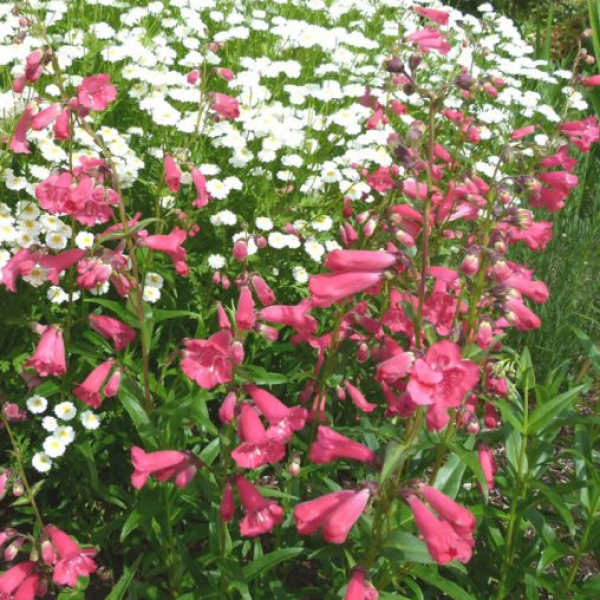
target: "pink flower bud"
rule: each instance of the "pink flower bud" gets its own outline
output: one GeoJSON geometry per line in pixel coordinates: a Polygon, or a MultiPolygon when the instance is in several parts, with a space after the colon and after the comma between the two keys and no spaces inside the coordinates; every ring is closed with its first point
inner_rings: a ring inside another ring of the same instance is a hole
{"type": "Polygon", "coordinates": [[[193,70],[187,74],[187,81],[192,85],[194,85],[198,82],[200,74],[198,70],[196,69],[193,70]]]}
{"type": "Polygon", "coordinates": [[[120,386],[121,378],[121,371],[117,368],[111,376],[105,386],[103,390],[104,395],[109,398],[114,397],[118,392],[120,386]]]}
{"type": "Polygon", "coordinates": [[[344,401],[346,398],[346,393],[344,389],[339,385],[336,388],[336,394],[339,401],[344,401]]]}
{"type": "Polygon", "coordinates": [[[297,477],[300,474],[301,468],[299,463],[294,461],[288,466],[288,470],[289,474],[293,477],[297,477]]]}
{"type": "Polygon", "coordinates": [[[235,416],[235,409],[237,402],[237,397],[235,392],[229,392],[226,396],[224,400],[219,409],[219,418],[223,424],[228,424],[232,422],[235,416]]]}
{"type": "Polygon", "coordinates": [[[228,82],[234,79],[235,75],[233,71],[229,69],[217,67],[218,68],[213,69],[213,72],[217,75],[223,79],[228,82]]]}
{"type": "Polygon", "coordinates": [[[267,239],[263,236],[259,236],[255,237],[255,245],[260,249],[264,249],[267,245],[267,239]]]}
{"type": "Polygon", "coordinates": [[[470,253],[465,256],[462,262],[461,267],[461,272],[467,276],[472,276],[476,274],[479,269],[479,258],[476,254],[470,253]]]}
{"type": "Polygon", "coordinates": [[[43,563],[48,566],[52,566],[56,559],[56,555],[53,544],[48,540],[44,540],[41,545],[41,555],[43,563]]]}
{"type": "Polygon", "coordinates": [[[233,248],[233,258],[238,261],[241,262],[245,261],[248,255],[248,247],[246,241],[242,240],[237,240],[233,248]]]}
{"type": "Polygon", "coordinates": [[[230,522],[233,518],[235,511],[235,503],[234,498],[233,487],[231,483],[227,482],[224,489],[221,503],[220,508],[220,514],[222,521],[226,523],[230,522]]]}
{"type": "Polygon", "coordinates": [[[233,363],[237,365],[242,363],[244,359],[244,349],[243,344],[239,341],[235,341],[231,344],[230,353],[231,359],[233,363]]]}
{"type": "Polygon", "coordinates": [[[369,357],[369,349],[367,344],[363,342],[359,345],[357,353],[357,358],[359,362],[363,363],[367,361],[369,357]]]}
{"type": "Polygon", "coordinates": [[[279,331],[273,327],[262,324],[257,324],[254,329],[261,336],[269,341],[273,342],[277,340],[279,336],[279,331]]]}
{"type": "Polygon", "coordinates": [[[16,497],[20,497],[24,495],[25,491],[25,490],[24,486],[20,477],[16,477],[13,482],[13,487],[12,491],[14,496],[16,497]]]}
{"type": "Polygon", "coordinates": [[[512,271],[506,261],[502,260],[497,260],[492,268],[493,275],[497,281],[502,282],[507,280],[511,275],[512,271]]]}
{"type": "Polygon", "coordinates": [[[4,561],[10,562],[14,560],[24,543],[24,538],[20,537],[17,537],[8,545],[4,552],[4,561]]]}

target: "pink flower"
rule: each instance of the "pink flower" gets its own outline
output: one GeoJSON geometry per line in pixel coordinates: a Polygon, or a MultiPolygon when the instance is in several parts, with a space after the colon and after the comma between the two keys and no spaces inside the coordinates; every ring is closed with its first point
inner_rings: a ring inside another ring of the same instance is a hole
{"type": "Polygon", "coordinates": [[[478,460],[482,469],[489,491],[494,490],[494,478],[497,468],[493,454],[487,445],[481,442],[478,446],[478,460]]]}
{"type": "Polygon", "coordinates": [[[274,527],[281,524],[283,520],[283,510],[277,502],[266,500],[260,493],[254,485],[249,482],[239,474],[236,478],[236,485],[240,499],[246,513],[240,524],[240,534],[246,537],[252,537],[268,533],[274,529],[274,527]]]}
{"type": "Polygon", "coordinates": [[[106,384],[103,390],[104,395],[110,398],[115,396],[118,392],[120,385],[122,373],[120,369],[116,369],[106,384]]]}
{"type": "Polygon", "coordinates": [[[136,331],[124,323],[112,317],[97,315],[92,315],[89,317],[91,327],[104,338],[112,341],[115,351],[123,351],[136,337],[136,331]]]}
{"type": "Polygon", "coordinates": [[[235,417],[235,411],[237,403],[237,397],[235,392],[229,392],[225,397],[220,407],[218,412],[220,421],[224,424],[232,422],[235,417]]]}
{"type": "Polygon", "coordinates": [[[25,363],[25,367],[30,367],[36,370],[41,377],[46,377],[49,375],[60,376],[66,373],[66,367],[65,350],[62,332],[58,326],[50,326],[45,328],[41,338],[31,358],[25,363]]]}
{"type": "Polygon", "coordinates": [[[436,404],[446,407],[454,407],[459,406],[466,392],[474,388],[479,378],[479,370],[476,364],[467,360],[462,360],[460,346],[448,340],[443,340],[435,343],[428,350],[424,358],[417,359],[414,364],[410,380],[407,387],[413,401],[420,405],[429,405],[436,404]]]}
{"type": "MultiPolygon", "coordinates": [[[[5,597],[9,600],[14,593],[20,588],[29,576],[35,565],[34,561],[25,561],[14,566],[3,573],[0,577],[0,597],[5,597]]],[[[34,598],[32,594],[29,598],[34,598]]]]}
{"type": "Polygon", "coordinates": [[[355,567],[352,572],[352,575],[348,584],[346,594],[343,600],[377,600],[379,596],[377,591],[371,584],[366,581],[366,571],[360,567],[355,567]]]}
{"type": "Polygon", "coordinates": [[[424,29],[407,35],[405,39],[416,44],[419,51],[426,53],[433,49],[443,55],[447,54],[450,50],[451,46],[447,41],[447,36],[443,35],[436,29],[429,27],[425,27],[424,29]]]}
{"type": "Polygon", "coordinates": [[[322,535],[326,541],[337,544],[343,544],[346,540],[350,530],[365,509],[370,497],[370,490],[366,488],[359,491],[345,490],[334,492],[318,498],[298,504],[294,509],[294,517],[299,535],[311,535],[322,527],[322,535]]]}
{"type": "Polygon", "coordinates": [[[55,548],[58,555],[58,561],[54,564],[53,573],[53,581],[58,585],[66,585],[74,588],[77,584],[78,577],[87,577],[96,572],[97,566],[91,557],[96,555],[97,551],[93,548],[82,549],[73,538],[54,526],[48,525],[44,529],[50,537],[52,543],[55,548]]]}
{"type": "Polygon", "coordinates": [[[279,462],[284,458],[286,450],[284,443],[280,440],[269,437],[257,413],[247,404],[243,404],[238,423],[238,434],[242,443],[230,453],[239,468],[254,469],[266,464],[271,464],[279,462]]]}
{"type": "Polygon", "coordinates": [[[251,278],[251,282],[254,289],[260,301],[263,306],[269,306],[273,305],[276,299],[273,291],[264,280],[263,278],[258,275],[253,275],[251,278]]]}
{"type": "Polygon", "coordinates": [[[32,124],[33,116],[33,108],[31,104],[28,104],[25,109],[18,122],[10,143],[10,150],[17,154],[29,154],[31,153],[28,141],[27,140],[27,133],[32,124]]]}
{"type": "Polygon", "coordinates": [[[551,188],[562,192],[567,193],[578,185],[578,177],[575,175],[567,171],[549,171],[538,174],[539,180],[551,188]]]}
{"type": "Polygon", "coordinates": [[[235,316],[236,325],[240,330],[247,331],[252,329],[256,321],[255,310],[254,311],[255,304],[250,289],[247,284],[241,287],[237,310],[235,316]]]}
{"type": "Polygon", "coordinates": [[[511,134],[511,140],[519,140],[535,132],[535,125],[531,125],[520,129],[515,130],[511,134]]]}
{"type": "Polygon", "coordinates": [[[105,110],[110,103],[116,99],[117,95],[116,87],[110,84],[110,79],[108,74],[102,73],[84,78],[78,89],[78,100],[80,105],[88,109],[99,111],[105,110]]]}
{"type": "Polygon", "coordinates": [[[59,114],[55,121],[53,128],[54,137],[58,140],[64,141],[71,137],[71,129],[70,116],[71,112],[69,108],[66,108],[59,114]]]}
{"type": "Polygon", "coordinates": [[[393,386],[397,384],[398,380],[404,378],[409,372],[415,358],[413,352],[396,352],[392,357],[385,360],[378,365],[376,379],[385,383],[393,386]]]}
{"type": "Polygon", "coordinates": [[[31,124],[31,128],[35,131],[40,131],[56,120],[56,119],[62,111],[62,108],[60,104],[56,103],[40,111],[33,116],[31,124]]]}
{"type": "Polygon", "coordinates": [[[185,488],[192,480],[197,470],[198,461],[194,459],[190,453],[171,450],[158,451],[147,453],[140,447],[134,446],[131,451],[132,464],[135,470],[131,477],[131,484],[137,489],[141,489],[152,474],[158,482],[163,482],[175,476],[175,484],[181,488],[185,488]]]}
{"type": "Polygon", "coordinates": [[[153,235],[146,237],[143,241],[143,245],[157,251],[165,253],[171,258],[175,265],[176,270],[179,275],[185,276],[189,273],[189,269],[186,263],[187,255],[186,251],[181,245],[187,238],[185,231],[175,227],[171,233],[167,235],[153,235]]]}
{"type": "Polygon", "coordinates": [[[348,382],[345,382],[345,387],[354,405],[362,411],[368,413],[372,412],[377,408],[376,404],[369,403],[361,392],[355,386],[348,382]]]}
{"type": "Polygon", "coordinates": [[[383,281],[384,277],[383,272],[344,272],[311,276],[309,283],[309,290],[311,294],[311,301],[314,307],[328,307],[355,294],[371,290],[383,281]]]}
{"type": "Polygon", "coordinates": [[[549,294],[548,289],[545,283],[541,281],[535,281],[525,276],[515,273],[503,282],[506,285],[516,290],[520,293],[530,298],[537,303],[544,303],[548,300],[549,294]]]}
{"type": "Polygon", "coordinates": [[[445,564],[455,559],[465,563],[469,561],[472,555],[472,550],[474,542],[470,535],[461,535],[455,530],[450,522],[436,517],[416,495],[410,495],[407,499],[417,526],[427,546],[429,553],[437,564],[445,564]]]}
{"type": "Polygon", "coordinates": [[[274,305],[263,308],[258,314],[259,319],[274,323],[289,326],[308,337],[314,333],[317,329],[317,322],[314,317],[308,314],[313,305],[309,301],[305,300],[299,304],[294,306],[280,305],[274,305]]]}
{"type": "Polygon", "coordinates": [[[180,169],[174,159],[168,154],[164,157],[164,165],[165,179],[170,191],[173,192],[178,192],[180,188],[182,173],[180,169]]]}
{"type": "Polygon", "coordinates": [[[467,509],[460,505],[437,489],[430,486],[425,486],[421,491],[424,498],[438,514],[442,518],[450,523],[455,530],[459,535],[468,536],[474,533],[476,525],[476,520],[472,513],[467,509]]]}
{"type": "Polygon", "coordinates": [[[251,397],[258,408],[268,421],[270,426],[267,435],[272,439],[277,441],[286,442],[292,439],[293,431],[300,431],[304,427],[307,417],[307,409],[300,407],[289,407],[285,405],[277,398],[265,390],[253,385],[246,385],[245,390],[251,397]]]}
{"type": "Polygon", "coordinates": [[[381,251],[357,250],[333,250],[327,254],[325,262],[325,267],[334,272],[358,271],[365,272],[378,272],[393,267],[397,261],[397,257],[393,254],[381,251]]]}
{"type": "Polygon", "coordinates": [[[113,364],[113,360],[107,360],[99,365],[90,373],[86,379],[73,390],[73,394],[90,407],[95,408],[100,408],[102,401],[99,391],[102,385],[108,376],[113,364]]]}
{"type": "Polygon", "coordinates": [[[185,348],[181,365],[182,371],[204,389],[211,389],[220,384],[226,383],[232,380],[234,362],[231,333],[227,331],[222,331],[212,335],[208,340],[196,339],[188,339],[184,341],[185,348]]]}
{"type": "Polygon", "coordinates": [[[529,309],[520,299],[514,298],[509,298],[505,304],[505,316],[508,322],[516,327],[517,331],[530,331],[539,328],[541,325],[541,321],[538,316],[529,309]]]}
{"type": "Polygon", "coordinates": [[[365,445],[350,439],[325,426],[319,425],[317,433],[317,439],[310,448],[309,459],[316,464],[325,464],[341,458],[356,460],[367,463],[371,463],[375,462],[377,457],[375,453],[365,445]]]}
{"type": "Polygon", "coordinates": [[[206,180],[201,172],[198,168],[193,168],[191,172],[192,181],[193,181],[196,191],[197,199],[192,203],[193,207],[202,208],[208,205],[210,199],[210,195],[207,190],[207,184],[206,180]]]}
{"type": "Polygon", "coordinates": [[[227,481],[227,482],[223,491],[222,498],[220,506],[220,516],[223,522],[227,523],[232,520],[235,512],[235,505],[233,489],[231,482],[227,481]]]}
{"type": "Polygon", "coordinates": [[[214,111],[221,117],[227,119],[237,119],[240,115],[239,102],[234,98],[224,94],[216,92],[217,93],[211,93],[212,102],[211,104],[214,111]]]}
{"type": "Polygon", "coordinates": [[[582,77],[580,81],[582,85],[590,87],[600,86],[600,75],[593,75],[595,76],[586,77],[582,77]]]}
{"type": "Polygon", "coordinates": [[[442,11],[420,7],[413,7],[414,12],[440,25],[447,25],[449,21],[449,13],[442,11]]]}
{"type": "Polygon", "coordinates": [[[597,117],[593,116],[579,121],[573,121],[564,123],[559,126],[560,132],[569,138],[570,142],[578,148],[582,152],[586,153],[590,151],[592,144],[600,141],[600,129],[597,117]]]}

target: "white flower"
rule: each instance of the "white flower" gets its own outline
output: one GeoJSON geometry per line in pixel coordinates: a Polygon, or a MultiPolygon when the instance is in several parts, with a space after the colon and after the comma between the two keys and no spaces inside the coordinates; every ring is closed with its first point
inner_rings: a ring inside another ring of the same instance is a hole
{"type": "Polygon", "coordinates": [[[92,247],[94,243],[94,235],[90,232],[82,231],[77,234],[75,239],[75,243],[78,248],[83,250],[88,249],[92,247]]]}
{"type": "Polygon", "coordinates": [[[38,452],[33,456],[32,463],[33,467],[40,473],[46,473],[51,469],[52,465],[52,461],[50,457],[46,453],[42,452],[38,452]]]}
{"type": "Polygon", "coordinates": [[[84,428],[88,430],[95,430],[99,427],[101,422],[100,417],[89,410],[87,410],[80,415],[80,420],[84,428]]]}
{"type": "Polygon", "coordinates": [[[157,273],[153,272],[148,272],[145,277],[145,286],[150,287],[154,287],[160,289],[163,287],[164,280],[162,276],[157,273]]]}
{"type": "Polygon", "coordinates": [[[288,248],[292,249],[296,249],[300,247],[301,246],[301,242],[300,238],[295,235],[291,234],[289,234],[285,236],[285,244],[288,248]]]}
{"type": "Polygon", "coordinates": [[[75,417],[77,412],[75,407],[72,402],[65,401],[55,406],[54,411],[57,417],[65,421],[70,421],[75,417]]]}
{"type": "Polygon", "coordinates": [[[53,436],[63,442],[66,446],[73,442],[75,438],[75,432],[72,426],[59,426],[52,432],[53,436]]]}
{"type": "Polygon", "coordinates": [[[212,269],[217,270],[222,269],[226,263],[226,259],[222,255],[218,254],[213,254],[208,257],[208,264],[212,269]]]}
{"type": "Polygon", "coordinates": [[[109,281],[104,281],[106,282],[100,283],[89,289],[89,292],[93,295],[98,296],[106,294],[109,291],[110,285],[109,281]]]}
{"type": "Polygon", "coordinates": [[[34,414],[39,414],[43,413],[47,409],[48,403],[47,399],[43,397],[38,395],[34,395],[26,400],[26,405],[29,411],[34,414]]]}
{"type": "Polygon", "coordinates": [[[305,284],[308,280],[308,273],[304,267],[300,266],[297,266],[292,269],[292,273],[295,281],[301,284],[305,284]]]}
{"type": "Polygon", "coordinates": [[[47,279],[47,272],[44,268],[39,265],[35,265],[32,269],[27,275],[23,275],[23,279],[27,282],[34,287],[38,287],[45,283],[47,279]]]}
{"type": "Polygon", "coordinates": [[[53,435],[46,438],[43,445],[44,450],[47,455],[52,458],[56,458],[62,456],[65,452],[66,446],[62,440],[53,435]]]}
{"type": "Polygon", "coordinates": [[[69,296],[61,287],[55,286],[51,286],[47,291],[47,296],[48,300],[54,304],[60,305],[67,301],[69,296]]]}
{"type": "Polygon", "coordinates": [[[280,232],[271,232],[268,237],[268,245],[276,249],[281,249],[285,247],[287,241],[286,236],[280,232]]]}
{"type": "Polygon", "coordinates": [[[325,249],[323,245],[314,239],[310,239],[305,242],[304,248],[307,254],[316,262],[320,262],[322,258],[325,253],[325,249]]]}
{"type": "Polygon", "coordinates": [[[228,226],[234,226],[237,222],[237,216],[232,212],[228,210],[223,210],[211,216],[210,221],[215,226],[223,225],[228,226]]]}
{"type": "Polygon", "coordinates": [[[58,421],[53,417],[51,416],[47,416],[42,419],[42,428],[51,433],[52,433],[56,430],[58,426],[58,421]]]}
{"type": "Polygon", "coordinates": [[[318,231],[323,232],[330,230],[333,224],[333,220],[328,216],[321,216],[312,221],[311,224],[312,228],[318,231]]]}
{"type": "Polygon", "coordinates": [[[54,250],[62,250],[67,246],[68,240],[66,236],[59,232],[51,232],[46,235],[46,245],[50,248],[54,250]]]}
{"type": "Polygon", "coordinates": [[[273,222],[270,218],[266,217],[257,217],[255,222],[257,229],[261,230],[262,231],[271,231],[273,228],[273,222]]]}
{"type": "Polygon", "coordinates": [[[230,189],[224,182],[217,179],[211,179],[206,183],[206,188],[209,194],[214,198],[219,200],[224,199],[229,195],[230,189]]]}
{"type": "Polygon", "coordinates": [[[160,299],[161,295],[160,288],[149,286],[145,286],[143,292],[143,297],[144,301],[152,304],[156,302],[160,299]]]}
{"type": "Polygon", "coordinates": [[[43,228],[47,231],[56,231],[62,227],[63,223],[56,216],[48,214],[43,214],[39,220],[43,228]]]}

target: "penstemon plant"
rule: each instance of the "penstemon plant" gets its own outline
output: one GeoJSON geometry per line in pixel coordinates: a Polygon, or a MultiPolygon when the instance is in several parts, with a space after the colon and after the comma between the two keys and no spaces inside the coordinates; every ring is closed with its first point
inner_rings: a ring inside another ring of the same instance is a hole
{"type": "MultiPolygon", "coordinates": [[[[548,215],[561,209],[577,184],[576,159],[600,139],[600,128],[578,89],[600,84],[579,72],[589,59],[581,48],[572,72],[549,72],[509,21],[482,4],[480,20],[446,7],[401,0],[332,2],[182,0],[124,3],[99,0],[72,3],[33,1],[1,6],[3,143],[0,224],[1,297],[19,297],[18,310],[6,314],[6,328],[19,332],[0,359],[7,375],[1,417],[8,453],[0,473],[0,496],[15,495],[0,540],[8,566],[0,578],[0,598],[306,598],[432,598],[433,589],[454,598],[514,598],[542,586],[560,597],[574,589],[594,525],[585,528],[581,545],[568,517],[570,541],[525,543],[541,519],[532,507],[546,498],[562,517],[570,510],[546,482],[549,454],[564,418],[586,387],[536,386],[528,352],[518,358],[505,343],[506,330],[531,331],[541,324],[530,304],[547,302],[548,289],[527,266],[510,261],[510,247],[518,243],[541,252],[553,235],[548,215]],[[528,84],[538,79],[563,88],[560,107],[545,106],[528,84]],[[544,570],[555,561],[564,589],[543,582],[544,570]]],[[[586,475],[585,515],[595,522],[600,486],[578,445],[578,476],[586,475]]]]}

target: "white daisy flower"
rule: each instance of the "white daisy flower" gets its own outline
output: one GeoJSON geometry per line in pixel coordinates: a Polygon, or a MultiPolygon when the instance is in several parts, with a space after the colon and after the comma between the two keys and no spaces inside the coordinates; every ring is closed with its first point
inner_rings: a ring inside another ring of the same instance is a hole
{"type": "Polygon", "coordinates": [[[87,410],[80,415],[80,420],[84,428],[88,430],[95,430],[99,428],[101,421],[100,417],[91,411],[87,410]]]}
{"type": "Polygon", "coordinates": [[[56,416],[60,419],[65,421],[69,421],[73,419],[76,415],[77,411],[73,403],[68,401],[65,401],[55,406],[54,411],[56,416]]]}
{"type": "Polygon", "coordinates": [[[50,457],[46,453],[42,452],[38,452],[33,456],[32,463],[33,467],[40,473],[46,473],[51,469],[52,465],[52,461],[50,457]]]}
{"type": "Polygon", "coordinates": [[[65,453],[66,449],[66,444],[60,439],[51,434],[44,442],[43,447],[46,454],[51,458],[56,458],[61,456],[65,453]]]}
{"type": "Polygon", "coordinates": [[[39,395],[34,395],[26,400],[26,404],[27,408],[31,413],[35,414],[39,414],[43,413],[47,409],[48,403],[47,399],[39,395]]]}

